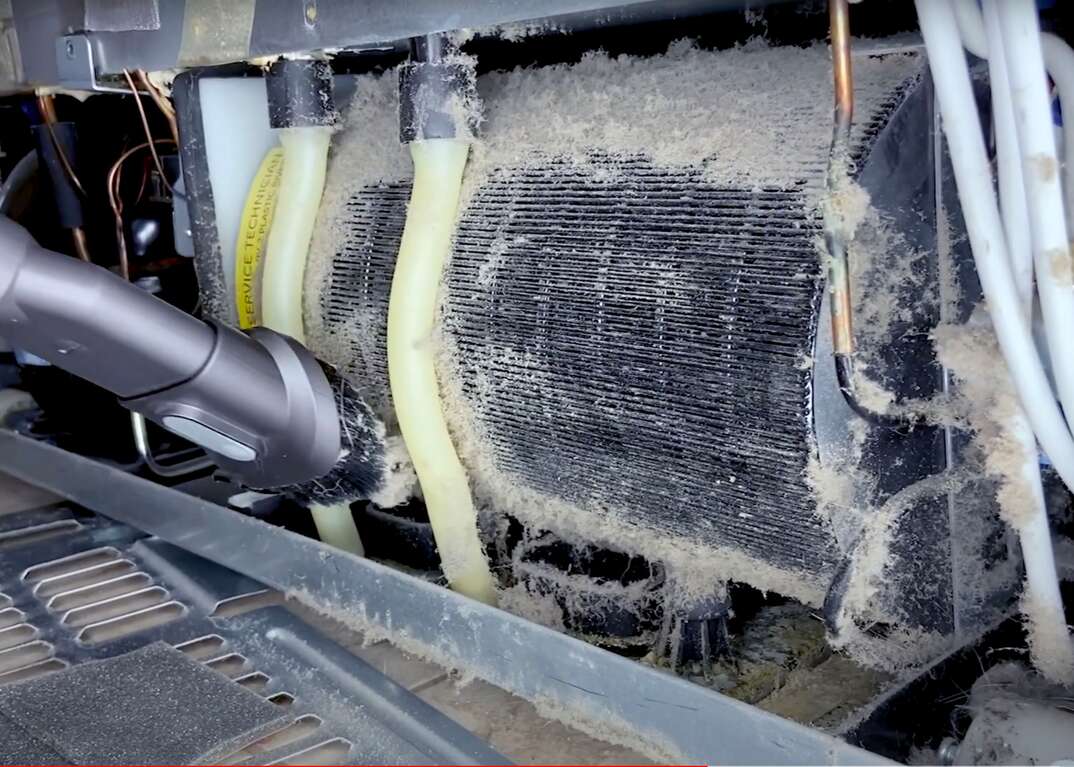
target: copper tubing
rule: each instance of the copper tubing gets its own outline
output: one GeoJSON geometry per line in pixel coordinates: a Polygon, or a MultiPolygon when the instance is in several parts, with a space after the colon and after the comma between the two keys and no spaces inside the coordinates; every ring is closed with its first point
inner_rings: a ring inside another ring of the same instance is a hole
{"type": "Polygon", "coordinates": [[[91,261],[84,230],[80,227],[71,229],[75,252],[79,259],[87,262],[91,261]]]}
{"type": "Polygon", "coordinates": [[[146,145],[149,150],[162,182],[170,191],[174,193],[155,146],[155,142],[148,122],[148,118],[137,87],[129,71],[124,68],[123,73],[134,99],[147,141],[146,145]]]}
{"type": "Polygon", "coordinates": [[[179,140],[177,120],[174,108],[167,99],[166,94],[162,92],[158,86],[154,84],[143,70],[136,70],[135,74],[142,86],[153,100],[167,121],[173,139],[178,147],[179,140]]]}
{"type": "Polygon", "coordinates": [[[847,0],[830,0],[829,6],[835,101],[835,132],[842,134],[844,139],[848,139],[853,116],[854,104],[853,79],[849,22],[849,5],[847,0]]]}
{"type": "MultiPolygon", "coordinates": [[[[42,95],[36,100],[51,141],[56,149],[57,155],[66,174],[79,192],[85,194],[80,181],[74,171],[62,147],[56,137],[53,126],[58,120],[55,108],[54,98],[50,95],[42,95]]],[[[79,259],[87,262],[91,261],[84,230],[80,227],[76,227],[72,230],[72,237],[75,253],[79,259]]]]}
{"type": "MultiPolygon", "coordinates": [[[[829,7],[835,102],[833,132],[827,177],[828,195],[836,195],[840,182],[846,175],[849,156],[849,141],[854,106],[849,24],[849,9],[847,0],[830,0],[829,7]]],[[[839,222],[827,222],[825,234],[829,251],[830,310],[832,327],[833,352],[837,355],[852,355],[854,351],[851,297],[847,245],[839,228],[839,222]]]]}
{"type": "MultiPolygon", "coordinates": [[[[858,401],[855,382],[855,349],[853,329],[853,308],[846,236],[843,222],[835,219],[832,212],[825,224],[825,238],[829,254],[829,299],[832,334],[833,359],[838,386],[846,402],[854,412],[867,421],[898,429],[911,427],[914,420],[872,412],[858,401]]],[[[826,181],[829,198],[834,198],[845,185],[850,168],[850,137],[853,118],[854,102],[848,0],[829,0],[830,31],[833,67],[834,103],[833,130],[826,181]]]]}
{"type": "Polygon", "coordinates": [[[85,191],[78,177],[70,164],[62,147],[57,139],[53,126],[57,121],[54,100],[51,95],[43,95],[38,97],[37,102],[45,125],[65,173],[81,195],[85,196],[85,191]]]}
{"type": "MultiPolygon", "coordinates": [[[[107,188],[110,206],[114,216],[118,258],[120,273],[125,279],[130,279],[129,262],[126,247],[122,214],[123,208],[119,193],[120,180],[123,163],[132,155],[151,146],[150,142],[144,142],[124,152],[110,169],[107,179],[107,188]]],[[[155,139],[152,144],[167,144],[172,143],[170,139],[155,139]]]]}
{"type": "Polygon", "coordinates": [[[55,123],[57,119],[53,97],[48,95],[42,95],[37,98],[39,110],[45,122],[51,123],[55,123]]]}

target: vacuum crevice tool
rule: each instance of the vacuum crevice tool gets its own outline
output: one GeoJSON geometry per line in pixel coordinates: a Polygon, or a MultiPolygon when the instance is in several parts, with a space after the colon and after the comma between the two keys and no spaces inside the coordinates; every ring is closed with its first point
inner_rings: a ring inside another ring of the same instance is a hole
{"type": "Polygon", "coordinates": [[[261,327],[246,333],[219,323],[206,323],[151,295],[104,269],[39,247],[25,229],[0,216],[0,333],[8,342],[115,394],[123,405],[207,450],[225,472],[252,488],[296,488],[299,496],[310,490],[329,487],[356,500],[375,492],[384,481],[383,428],[350,386],[294,339],[261,327]]]}

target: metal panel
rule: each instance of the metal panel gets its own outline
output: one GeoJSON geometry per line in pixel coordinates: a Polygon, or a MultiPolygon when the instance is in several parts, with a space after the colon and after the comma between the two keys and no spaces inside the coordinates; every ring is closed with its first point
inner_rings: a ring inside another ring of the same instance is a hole
{"type": "Polygon", "coordinates": [[[81,2],[77,0],[12,0],[12,8],[19,53],[22,61],[23,80],[28,83],[45,85],[58,83],[56,40],[80,27],[83,19],[81,2]]]}
{"type": "Polygon", "coordinates": [[[267,55],[284,51],[372,45],[443,31],[472,30],[554,17],[556,28],[574,31],[594,26],[635,23],[660,18],[671,18],[743,5],[735,0],[574,0],[492,0],[485,2],[444,2],[440,0],[410,0],[403,4],[382,0],[258,0],[251,40],[251,55],[267,55]]]}
{"type": "Polygon", "coordinates": [[[477,602],[372,561],[356,557],[251,518],[13,433],[3,431],[0,435],[0,469],[159,537],[285,592],[298,593],[324,611],[365,624],[389,636],[403,637],[440,662],[458,667],[529,700],[552,705],[576,720],[587,720],[607,730],[628,733],[685,762],[757,764],[883,764],[887,761],[835,738],[477,602]]]}
{"type": "MultiPolygon", "coordinates": [[[[0,633],[0,685],[92,660],[106,659],[160,640],[172,644],[267,698],[287,694],[289,717],[319,724],[293,733],[294,739],[270,736],[235,758],[261,764],[292,756],[330,740],[340,741],[339,763],[432,763],[501,764],[506,760],[485,743],[363,661],[327,639],[282,607],[266,607],[222,618],[215,607],[265,592],[265,586],[125,525],[98,516],[82,517],[80,528],[42,540],[28,539],[0,555],[0,604],[9,605],[0,633]],[[119,584],[107,567],[122,563],[142,580],[119,584]],[[154,623],[150,612],[169,608],[171,612],[154,623]]],[[[72,520],[71,511],[59,507],[13,515],[2,519],[8,534],[72,520]]]]}
{"type": "MultiPolygon", "coordinates": [[[[247,57],[283,54],[298,51],[381,47],[387,43],[436,32],[466,29],[480,30],[502,25],[553,19],[557,29],[574,30],[688,16],[745,5],[741,0],[544,0],[493,0],[446,3],[441,0],[410,0],[404,3],[386,0],[243,0],[233,5],[244,9],[241,30],[227,29],[229,40],[236,32],[249,41],[245,54],[230,45],[214,52],[210,41],[184,54],[184,33],[201,25],[219,26],[218,14],[231,3],[170,0],[159,4],[156,22],[141,20],[126,31],[90,31],[85,34],[94,52],[93,68],[98,76],[117,75],[125,68],[160,70],[178,67],[194,53],[198,65],[226,63],[247,57]],[[251,17],[247,7],[254,5],[251,17]]],[[[26,82],[51,85],[57,82],[56,40],[84,30],[87,11],[79,0],[13,0],[13,9],[26,82]]],[[[151,2],[137,2],[132,5],[151,6],[151,2]]]]}
{"type": "Polygon", "coordinates": [[[85,0],[84,29],[91,31],[115,31],[152,30],[160,28],[160,17],[158,0],[85,0]]]}

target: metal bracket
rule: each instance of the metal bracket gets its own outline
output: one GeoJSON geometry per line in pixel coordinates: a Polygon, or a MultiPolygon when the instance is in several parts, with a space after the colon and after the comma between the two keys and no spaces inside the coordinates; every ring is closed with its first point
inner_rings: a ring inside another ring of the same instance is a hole
{"type": "Polygon", "coordinates": [[[92,43],[89,37],[83,34],[75,34],[58,38],[55,43],[58,78],[58,85],[66,89],[101,92],[122,93],[128,92],[125,87],[114,86],[100,83],[97,79],[92,43]]]}

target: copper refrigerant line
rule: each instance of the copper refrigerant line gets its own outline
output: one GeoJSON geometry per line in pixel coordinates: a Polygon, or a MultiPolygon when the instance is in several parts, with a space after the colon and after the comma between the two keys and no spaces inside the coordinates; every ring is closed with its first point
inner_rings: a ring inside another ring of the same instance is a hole
{"type": "MultiPolygon", "coordinates": [[[[913,422],[906,418],[877,413],[859,402],[855,381],[855,349],[853,329],[852,302],[846,235],[835,211],[827,213],[825,224],[825,238],[829,256],[829,294],[833,356],[838,386],[846,402],[855,413],[869,422],[894,428],[910,427],[913,422]]],[[[830,202],[846,183],[850,166],[850,138],[854,107],[854,96],[849,23],[849,0],[829,0],[829,10],[835,104],[832,136],[826,182],[830,202]]]]}
{"type": "MultiPolygon", "coordinates": [[[[75,173],[63,148],[56,135],[54,126],[58,122],[53,95],[42,95],[37,98],[38,107],[51,142],[55,150],[63,170],[79,194],[85,197],[86,193],[79,178],[75,173]]],[[[79,226],[71,230],[73,243],[76,255],[80,259],[87,262],[91,261],[83,227],[79,226]]]]}

